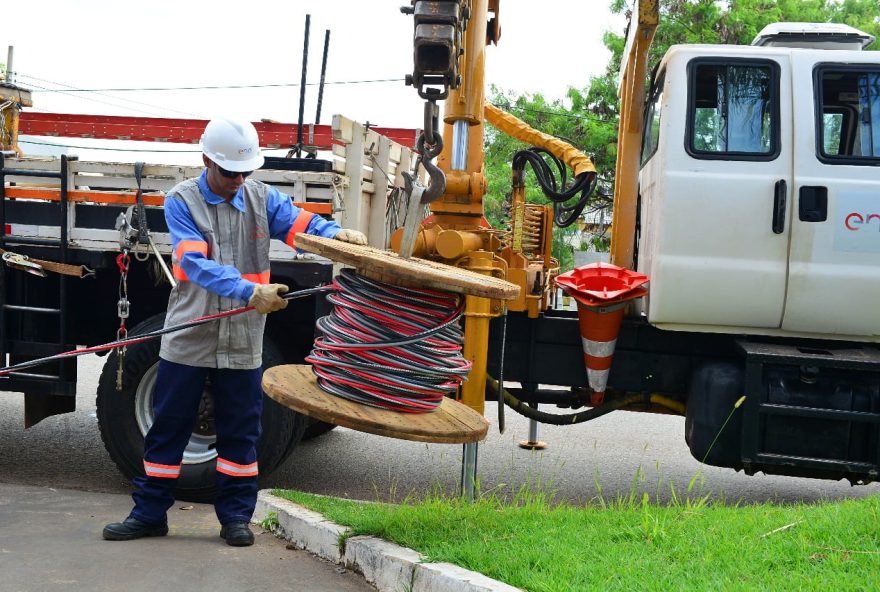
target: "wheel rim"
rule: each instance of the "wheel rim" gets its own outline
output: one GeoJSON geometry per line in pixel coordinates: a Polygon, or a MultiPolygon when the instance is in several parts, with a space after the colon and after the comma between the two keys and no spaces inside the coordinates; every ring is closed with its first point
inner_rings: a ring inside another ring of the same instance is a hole
{"type": "MultiPolygon", "coordinates": [[[[199,415],[196,425],[184,452],[182,464],[198,464],[210,461],[216,458],[216,435],[213,428],[213,417],[212,400],[206,387],[200,406],[199,415]]],[[[148,369],[139,383],[135,395],[135,408],[136,420],[141,433],[144,437],[154,423],[153,398],[153,393],[160,364],[156,363],[148,369]]]]}

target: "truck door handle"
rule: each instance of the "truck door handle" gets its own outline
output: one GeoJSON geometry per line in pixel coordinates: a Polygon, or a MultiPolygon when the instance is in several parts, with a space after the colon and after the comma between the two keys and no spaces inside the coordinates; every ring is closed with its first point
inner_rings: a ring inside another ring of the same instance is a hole
{"type": "Polygon", "coordinates": [[[772,225],[772,229],[775,234],[782,234],[784,231],[786,207],[787,189],[787,183],[783,178],[776,182],[774,190],[774,201],[772,225]]]}
{"type": "Polygon", "coordinates": [[[799,192],[799,220],[806,222],[822,222],[827,220],[827,187],[823,186],[801,186],[799,192]]]}

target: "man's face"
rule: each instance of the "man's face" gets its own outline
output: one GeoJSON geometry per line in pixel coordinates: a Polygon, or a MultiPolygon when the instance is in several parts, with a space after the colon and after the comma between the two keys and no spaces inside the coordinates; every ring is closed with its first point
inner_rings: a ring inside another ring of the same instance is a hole
{"type": "Polygon", "coordinates": [[[216,194],[228,201],[232,199],[240,187],[244,184],[246,175],[239,174],[231,178],[223,174],[218,164],[210,160],[206,155],[203,155],[203,161],[207,169],[207,178],[210,189],[216,194]]]}

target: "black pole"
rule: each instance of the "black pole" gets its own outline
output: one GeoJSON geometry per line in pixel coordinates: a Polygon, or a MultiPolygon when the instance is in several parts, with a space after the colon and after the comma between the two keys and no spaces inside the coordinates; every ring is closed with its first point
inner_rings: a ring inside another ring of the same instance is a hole
{"type": "Polygon", "coordinates": [[[307,13],[305,23],[304,42],[300,92],[299,115],[298,119],[296,152],[298,157],[300,157],[302,148],[302,140],[303,136],[302,131],[304,112],[304,105],[307,67],[310,23],[310,17],[307,13]]]}
{"type": "Polygon", "coordinates": [[[326,68],[327,64],[330,30],[326,29],[325,34],[322,63],[317,104],[317,109],[315,121],[316,125],[320,123],[320,119],[325,78],[326,68]]]}

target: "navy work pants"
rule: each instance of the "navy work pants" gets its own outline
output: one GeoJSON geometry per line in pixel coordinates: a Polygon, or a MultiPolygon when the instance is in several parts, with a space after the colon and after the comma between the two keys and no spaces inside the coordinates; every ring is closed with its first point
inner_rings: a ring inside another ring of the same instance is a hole
{"type": "Polygon", "coordinates": [[[188,366],[161,359],[153,395],[154,421],[145,439],[144,462],[145,476],[134,479],[136,490],[133,495],[135,506],[130,516],[148,524],[162,524],[166,522],[166,512],[174,503],[173,491],[181,470],[183,453],[194,428],[206,382],[209,378],[213,399],[216,436],[218,494],[215,503],[215,510],[221,524],[250,521],[256,504],[258,471],[255,446],[261,430],[260,422],[262,407],[261,368],[249,370],[216,369],[188,366]]]}

